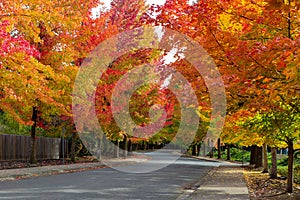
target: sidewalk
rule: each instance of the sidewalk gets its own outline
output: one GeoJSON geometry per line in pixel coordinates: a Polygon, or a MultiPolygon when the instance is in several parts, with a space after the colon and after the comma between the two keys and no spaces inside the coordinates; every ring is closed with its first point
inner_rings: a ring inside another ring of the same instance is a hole
{"type": "Polygon", "coordinates": [[[23,168],[13,169],[0,170],[0,181],[15,180],[32,177],[38,176],[55,174],[68,173],[76,171],[82,171],[92,169],[102,168],[106,166],[100,162],[95,162],[93,163],[80,163],[76,164],[58,165],[54,165],[38,167],[23,168]]]}
{"type": "Polygon", "coordinates": [[[103,162],[78,163],[73,164],[57,165],[53,165],[37,167],[22,168],[10,169],[0,170],[0,182],[3,181],[16,180],[20,179],[46,175],[59,174],[75,172],[104,168],[109,167],[105,164],[109,164],[110,166],[128,164],[142,162],[148,159],[144,157],[128,157],[125,159],[122,158],[118,159],[114,158],[116,159],[103,160],[103,162]]]}
{"type": "Polygon", "coordinates": [[[189,194],[182,195],[179,199],[204,200],[245,200],[250,199],[250,197],[246,183],[244,179],[243,172],[243,168],[236,166],[219,166],[210,171],[204,178],[194,185],[194,190],[187,191],[189,194]]]}

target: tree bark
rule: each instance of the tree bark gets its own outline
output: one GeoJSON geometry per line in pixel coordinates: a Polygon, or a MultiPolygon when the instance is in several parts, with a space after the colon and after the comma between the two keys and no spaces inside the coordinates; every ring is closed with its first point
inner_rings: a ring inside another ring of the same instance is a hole
{"type": "Polygon", "coordinates": [[[251,148],[250,161],[250,165],[254,165],[255,168],[262,167],[262,148],[257,146],[258,145],[252,145],[251,148]]]}
{"type": "Polygon", "coordinates": [[[292,193],[293,191],[293,163],[294,155],[293,157],[294,152],[293,145],[293,141],[290,139],[288,142],[288,169],[287,186],[287,190],[286,190],[288,193],[292,193]]]}
{"type": "Polygon", "coordinates": [[[267,149],[267,145],[265,142],[263,145],[263,169],[262,173],[268,173],[268,162],[267,149]]]}
{"type": "Polygon", "coordinates": [[[96,140],[98,140],[98,151],[97,149],[98,153],[98,160],[101,161],[102,159],[102,147],[103,143],[102,145],[103,139],[103,137],[104,133],[101,137],[100,139],[100,137],[96,140]]]}
{"type": "Polygon", "coordinates": [[[257,147],[257,153],[256,164],[256,168],[262,167],[263,166],[262,155],[262,147],[257,147]]]}
{"type": "Polygon", "coordinates": [[[201,156],[201,152],[200,151],[201,147],[201,143],[199,142],[198,141],[197,148],[197,156],[201,156]]]}
{"type": "Polygon", "coordinates": [[[196,156],[196,145],[194,144],[192,144],[192,155],[195,156],[196,156]]]}
{"type": "MultiPolygon", "coordinates": [[[[294,155],[293,140],[289,139],[288,142],[288,169],[287,186],[287,191],[288,193],[292,193],[293,191],[293,163],[294,155]]],[[[288,36],[291,40],[292,39],[291,28],[292,30],[291,21],[291,14],[289,10],[288,15],[288,36]]],[[[289,6],[291,5],[291,1],[289,0],[288,2],[289,6]]]]}
{"type": "Polygon", "coordinates": [[[218,140],[217,144],[218,152],[218,157],[216,158],[221,159],[221,142],[219,137],[218,140]]]}
{"type": "Polygon", "coordinates": [[[128,145],[128,155],[130,156],[134,155],[132,153],[132,149],[133,149],[132,147],[132,143],[130,139],[129,138],[128,145]]]}
{"type": "Polygon", "coordinates": [[[124,135],[123,144],[124,149],[124,153],[123,156],[125,160],[127,157],[127,152],[128,148],[127,137],[128,136],[124,135]]]}
{"type": "Polygon", "coordinates": [[[76,140],[76,133],[74,132],[72,132],[71,141],[71,153],[70,151],[71,155],[71,160],[74,164],[76,162],[75,155],[76,140]]]}
{"type": "Polygon", "coordinates": [[[120,156],[120,143],[118,139],[117,144],[117,146],[115,146],[116,159],[117,158],[121,157],[120,156]]]}
{"type": "Polygon", "coordinates": [[[230,160],[231,159],[230,152],[230,145],[228,144],[226,145],[227,151],[227,160],[230,160]]]}
{"type": "Polygon", "coordinates": [[[276,179],[277,177],[277,158],[276,147],[272,147],[271,149],[272,161],[272,166],[270,174],[270,178],[276,179]]]}
{"type": "Polygon", "coordinates": [[[30,164],[35,164],[37,163],[36,158],[36,129],[37,119],[38,111],[37,107],[34,106],[32,112],[32,117],[33,125],[31,127],[31,139],[30,156],[30,164]]]}
{"type": "Polygon", "coordinates": [[[209,154],[210,158],[213,158],[214,156],[214,148],[212,148],[209,154]]]}

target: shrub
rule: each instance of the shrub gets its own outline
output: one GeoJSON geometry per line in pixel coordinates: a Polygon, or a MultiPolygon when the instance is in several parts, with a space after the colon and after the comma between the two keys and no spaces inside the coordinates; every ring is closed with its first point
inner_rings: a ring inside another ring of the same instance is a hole
{"type": "MultiPolygon", "coordinates": [[[[294,182],[299,184],[300,182],[300,165],[298,165],[294,167],[294,182]]],[[[278,173],[282,176],[287,177],[288,173],[288,167],[286,166],[278,166],[278,173]]]]}

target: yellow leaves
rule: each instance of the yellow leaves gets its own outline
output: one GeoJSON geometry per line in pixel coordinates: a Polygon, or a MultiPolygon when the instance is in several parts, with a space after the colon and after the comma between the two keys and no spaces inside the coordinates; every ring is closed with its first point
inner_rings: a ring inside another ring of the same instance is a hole
{"type": "Polygon", "coordinates": [[[71,86],[65,84],[70,82],[70,78],[65,75],[56,73],[50,65],[44,65],[36,59],[32,57],[24,60],[24,53],[17,53],[12,56],[5,58],[5,64],[6,68],[0,68],[1,77],[0,82],[0,88],[2,88],[3,92],[2,98],[0,100],[0,105],[1,109],[13,116],[19,123],[26,124],[30,124],[31,109],[27,109],[39,102],[46,105],[47,109],[43,110],[44,115],[51,112],[68,114],[68,110],[64,108],[64,103],[71,102],[63,96],[69,96],[69,94],[64,92],[64,88],[71,88],[71,86]],[[22,113],[20,117],[18,112],[22,113]]]}
{"type": "Polygon", "coordinates": [[[298,76],[299,78],[299,72],[298,72],[300,68],[300,64],[298,62],[297,65],[291,66],[286,67],[282,73],[286,76],[286,80],[288,80],[296,78],[298,76]]]}
{"type": "Polygon", "coordinates": [[[12,30],[13,32],[14,27],[11,23],[10,26],[9,24],[6,28],[6,30],[9,34],[12,30]]]}
{"type": "Polygon", "coordinates": [[[197,109],[196,112],[203,122],[210,122],[210,119],[208,118],[199,111],[197,109]]]}
{"type": "Polygon", "coordinates": [[[235,32],[239,32],[241,31],[243,27],[241,23],[237,22],[234,22],[232,18],[232,15],[231,14],[223,13],[224,14],[220,14],[219,17],[218,21],[219,21],[221,28],[224,31],[235,32]]]}
{"type": "MultiPolygon", "coordinates": [[[[25,109],[38,103],[40,107],[45,115],[53,113],[60,114],[70,112],[67,105],[71,105],[71,96],[72,84],[78,69],[70,64],[79,57],[79,52],[76,48],[75,32],[79,32],[82,23],[89,14],[90,1],[64,0],[26,0],[20,1],[8,0],[3,4],[1,4],[1,9],[11,14],[5,17],[11,25],[10,29],[16,29],[17,34],[23,35],[28,42],[38,49],[40,57],[36,58],[30,57],[25,57],[24,53],[18,53],[8,56],[1,61],[5,64],[5,68],[0,69],[1,75],[0,84],[0,88],[10,88],[9,93],[4,93],[4,97],[0,101],[0,109],[2,109],[4,100],[13,107],[5,110],[15,116],[21,115],[28,120],[22,121],[30,121],[30,110],[25,109]]],[[[80,44],[85,43],[86,39],[84,36],[80,38],[80,44]]]]}
{"type": "Polygon", "coordinates": [[[203,122],[210,122],[210,117],[205,116],[207,115],[210,115],[209,111],[206,109],[205,109],[201,106],[199,106],[196,110],[197,115],[198,115],[203,122]]]}
{"type": "Polygon", "coordinates": [[[294,143],[294,149],[299,149],[300,147],[300,140],[298,140],[298,141],[294,143]]]}

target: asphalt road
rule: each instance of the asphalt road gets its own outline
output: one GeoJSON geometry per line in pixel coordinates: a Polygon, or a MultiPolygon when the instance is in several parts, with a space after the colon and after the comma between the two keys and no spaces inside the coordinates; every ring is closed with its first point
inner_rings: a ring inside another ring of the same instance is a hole
{"type": "MultiPolygon", "coordinates": [[[[202,161],[189,158],[180,158],[174,163],[164,168],[148,173],[128,173],[109,168],[105,168],[96,170],[65,174],[38,177],[14,181],[0,182],[0,199],[51,199],[55,200],[64,199],[78,199],[82,200],[87,199],[136,199],[177,199],[183,193],[184,189],[193,185],[197,182],[214,166],[219,164],[215,162],[202,161]]],[[[167,161],[172,154],[159,154],[161,162],[165,157],[167,161]]],[[[155,157],[155,153],[148,155],[155,157]]],[[[124,165],[124,168],[129,167],[124,165]]]]}

